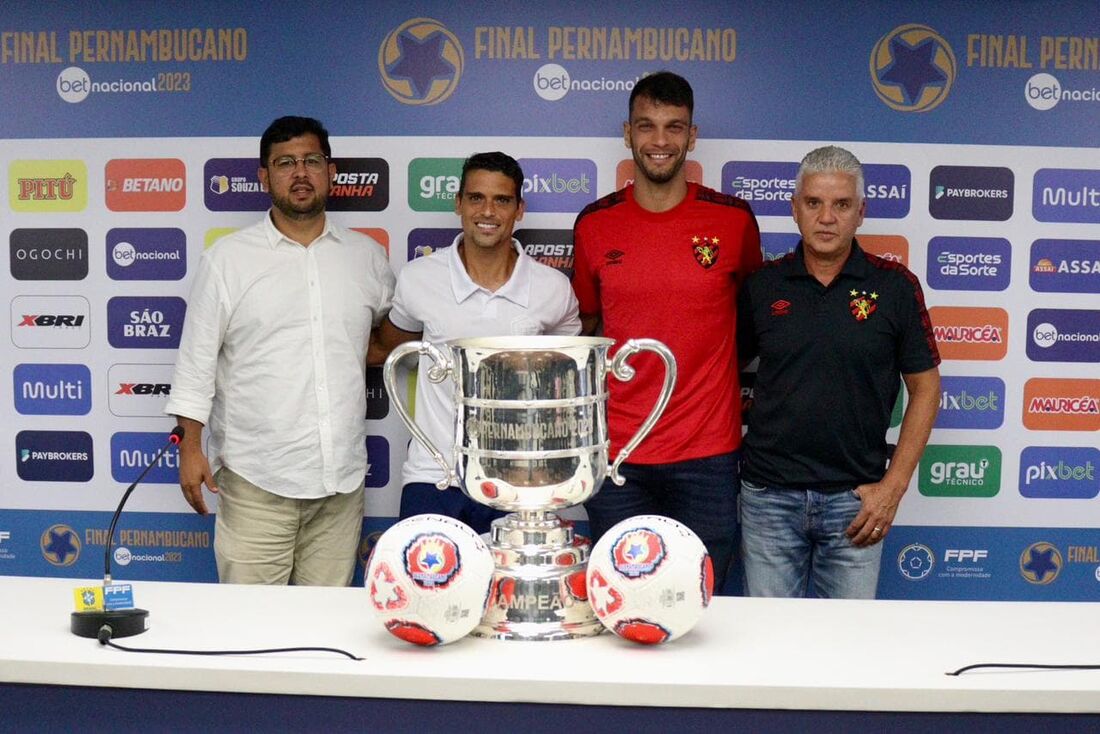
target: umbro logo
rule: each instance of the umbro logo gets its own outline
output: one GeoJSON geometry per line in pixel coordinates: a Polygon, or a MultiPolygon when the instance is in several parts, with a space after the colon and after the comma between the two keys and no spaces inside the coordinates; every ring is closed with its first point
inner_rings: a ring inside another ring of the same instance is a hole
{"type": "Polygon", "coordinates": [[[616,249],[605,252],[606,264],[609,265],[621,265],[625,253],[616,249]]]}
{"type": "Polygon", "coordinates": [[[789,315],[791,306],[792,305],[788,300],[781,299],[771,303],[771,316],[784,316],[789,315]]]}

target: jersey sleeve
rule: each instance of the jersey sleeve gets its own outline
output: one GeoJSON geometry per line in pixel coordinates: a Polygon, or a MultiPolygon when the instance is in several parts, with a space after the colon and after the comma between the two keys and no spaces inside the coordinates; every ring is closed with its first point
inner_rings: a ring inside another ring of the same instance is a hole
{"type": "Polygon", "coordinates": [[[911,374],[925,371],[938,365],[941,361],[936,344],[931,322],[925,304],[923,292],[919,280],[907,269],[904,273],[911,288],[909,297],[905,300],[903,315],[903,331],[899,342],[897,358],[900,372],[904,374],[911,374]]]}
{"type": "Polygon", "coordinates": [[[575,295],[580,314],[585,315],[599,315],[601,310],[598,275],[592,266],[591,251],[593,244],[590,240],[589,229],[585,222],[579,217],[574,227],[574,267],[572,279],[572,287],[575,295]]]}

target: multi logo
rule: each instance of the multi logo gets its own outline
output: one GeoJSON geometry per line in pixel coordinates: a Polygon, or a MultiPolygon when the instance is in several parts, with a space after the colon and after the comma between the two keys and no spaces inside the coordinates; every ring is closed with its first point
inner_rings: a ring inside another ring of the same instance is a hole
{"type": "Polygon", "coordinates": [[[1100,223],[1100,170],[1042,168],[1036,171],[1033,181],[1032,204],[1033,217],[1040,222],[1100,223]]]}

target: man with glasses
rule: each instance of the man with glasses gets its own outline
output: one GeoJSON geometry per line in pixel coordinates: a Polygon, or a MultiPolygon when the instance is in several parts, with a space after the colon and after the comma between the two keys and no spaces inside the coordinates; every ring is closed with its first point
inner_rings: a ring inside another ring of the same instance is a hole
{"type": "Polygon", "coordinates": [[[200,515],[209,512],[201,486],[219,494],[214,547],[221,582],[311,585],[348,585],[354,571],[364,506],[363,484],[367,469],[365,363],[370,334],[389,308],[395,283],[384,248],[370,238],[336,225],[325,216],[326,199],[335,173],[327,131],[316,119],[284,116],[274,121],[261,137],[259,179],[272,198],[272,207],[261,222],[222,238],[202,255],[190,297],[167,411],[186,431],[180,446],[180,483],[186,500],[200,515]],[[208,455],[202,451],[202,427],[209,426],[208,455]]]}

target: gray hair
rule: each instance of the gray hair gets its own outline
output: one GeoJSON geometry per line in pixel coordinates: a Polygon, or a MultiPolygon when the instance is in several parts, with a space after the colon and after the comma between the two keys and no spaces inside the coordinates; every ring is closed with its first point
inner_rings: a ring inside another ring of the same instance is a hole
{"type": "Polygon", "coordinates": [[[807,175],[823,173],[840,173],[852,175],[855,179],[857,193],[859,201],[864,198],[864,179],[863,170],[859,160],[849,151],[837,146],[824,146],[811,151],[802,159],[797,172],[795,186],[795,196],[801,191],[803,178],[807,175]]]}

